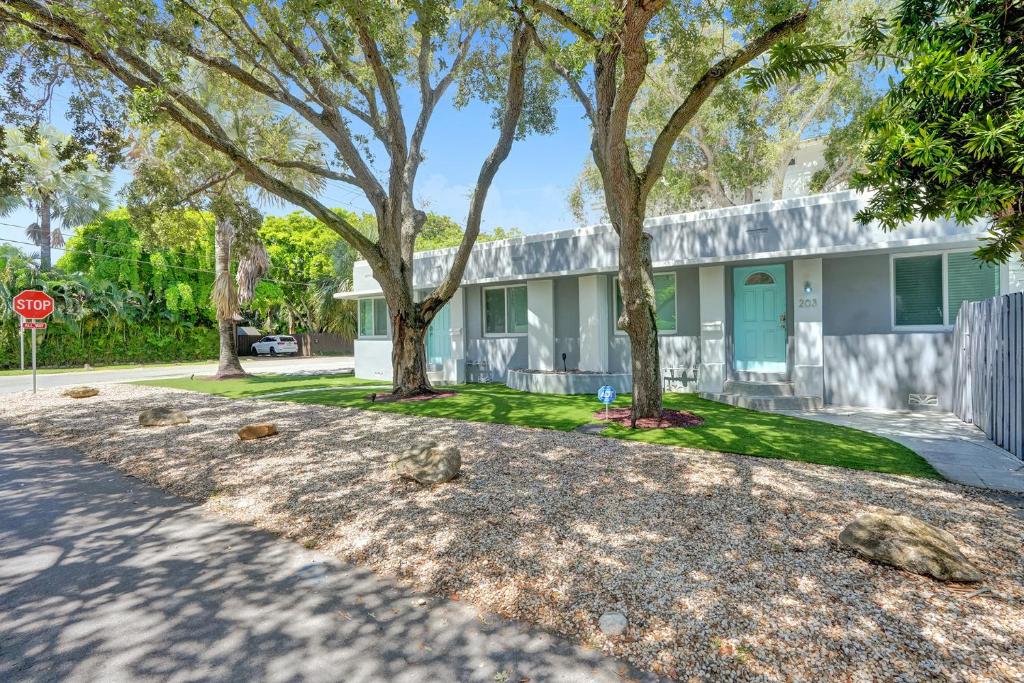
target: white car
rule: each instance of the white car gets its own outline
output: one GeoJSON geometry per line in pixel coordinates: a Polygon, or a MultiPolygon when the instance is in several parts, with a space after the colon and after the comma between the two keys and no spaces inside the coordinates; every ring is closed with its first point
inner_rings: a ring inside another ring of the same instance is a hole
{"type": "Polygon", "coordinates": [[[264,337],[257,342],[252,344],[252,355],[295,355],[298,351],[298,345],[294,337],[281,335],[282,336],[268,336],[264,337]]]}

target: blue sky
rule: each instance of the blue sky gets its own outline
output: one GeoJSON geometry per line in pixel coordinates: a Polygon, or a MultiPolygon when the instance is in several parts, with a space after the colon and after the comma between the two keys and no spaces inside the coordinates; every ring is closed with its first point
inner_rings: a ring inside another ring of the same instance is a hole
{"type": "MultiPolygon", "coordinates": [[[[557,131],[551,135],[534,135],[515,143],[509,157],[499,171],[490,191],[484,213],[482,229],[488,232],[496,227],[518,228],[525,233],[547,232],[574,226],[575,221],[568,207],[567,196],[589,155],[589,127],[577,102],[566,99],[558,103],[557,131]]],[[[437,108],[425,141],[426,159],[418,175],[416,195],[423,209],[451,216],[459,222],[464,221],[471,192],[483,160],[491,150],[497,135],[488,106],[476,102],[461,110],[454,110],[449,99],[437,108]]],[[[331,183],[321,197],[328,205],[360,210],[369,208],[359,191],[339,183],[331,183]]],[[[21,209],[0,221],[25,227],[36,218],[29,210],[21,209]]],[[[56,128],[67,129],[60,98],[51,115],[51,121],[56,128]]],[[[0,238],[25,240],[23,230],[0,225],[0,238]]],[[[418,112],[418,103],[411,93],[404,93],[403,104],[414,117],[418,112]]],[[[266,213],[279,214],[297,210],[293,205],[264,206],[266,213]]],[[[116,190],[128,179],[128,174],[122,170],[115,174],[116,190]]]]}

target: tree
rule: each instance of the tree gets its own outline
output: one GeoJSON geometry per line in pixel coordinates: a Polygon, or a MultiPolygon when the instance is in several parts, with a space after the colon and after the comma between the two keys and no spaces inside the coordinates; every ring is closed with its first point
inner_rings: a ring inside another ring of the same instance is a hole
{"type": "Polygon", "coordinates": [[[618,3],[549,2],[545,0],[521,0],[515,5],[552,69],[561,76],[591,122],[593,161],[601,177],[607,213],[619,239],[619,282],[623,306],[617,325],[629,336],[632,359],[633,393],[633,418],[660,415],[662,408],[661,380],[650,237],[643,229],[650,195],[662,177],[673,147],[716,88],[767,52],[771,54],[767,64],[757,72],[747,74],[763,88],[785,77],[794,78],[812,68],[834,63],[845,56],[843,49],[799,40],[798,34],[812,17],[809,4],[785,2],[768,5],[744,1],[717,4],[679,0],[628,0],[618,3]],[[631,150],[629,135],[632,110],[645,84],[652,56],[651,36],[658,36],[664,58],[680,64],[689,84],[681,101],[677,101],[655,135],[642,150],[631,150]]]}
{"type": "MultiPolygon", "coordinates": [[[[965,225],[980,219],[991,220],[990,235],[978,252],[980,259],[999,263],[1024,252],[1024,5],[996,0],[913,0],[896,5],[886,46],[902,75],[870,117],[867,126],[866,170],[855,178],[858,187],[875,189],[875,194],[857,217],[862,222],[876,221],[890,231],[917,217],[928,219],[950,217],[965,225]]],[[[879,42],[883,37],[880,29],[876,29],[879,42]]]]}
{"type": "Polygon", "coordinates": [[[80,159],[72,155],[75,143],[71,136],[63,134],[49,124],[42,124],[26,131],[16,128],[7,128],[4,135],[8,152],[17,166],[17,179],[7,190],[10,194],[0,201],[0,215],[6,215],[22,203],[37,213],[38,221],[31,224],[26,231],[27,237],[40,248],[40,269],[45,272],[51,268],[51,247],[61,247],[64,243],[62,228],[74,227],[88,222],[105,210],[111,183],[110,176],[97,165],[95,157],[90,155],[80,159]]]}
{"type": "MultiPolygon", "coordinates": [[[[140,226],[154,242],[168,244],[162,229],[168,221],[153,220],[158,217],[180,218],[183,208],[191,208],[195,216],[206,210],[214,218],[215,280],[210,295],[217,314],[220,345],[217,379],[237,378],[246,375],[238,358],[235,326],[241,306],[252,300],[259,281],[270,272],[270,258],[258,234],[264,218],[250,201],[251,197],[272,201],[277,197],[249,184],[228,158],[189,138],[173,119],[143,127],[132,155],[135,177],[128,189],[129,203],[140,226]],[[237,259],[237,274],[232,276],[233,252],[237,259]]],[[[209,110],[233,143],[257,156],[272,157],[291,164],[281,171],[280,177],[303,191],[314,192],[322,187],[322,180],[299,167],[303,163],[318,163],[322,157],[319,144],[311,138],[306,127],[291,117],[277,117],[267,101],[217,75],[198,75],[194,83],[194,98],[209,110]]]]}
{"type": "Polygon", "coordinates": [[[186,0],[110,3],[104,0],[1,0],[0,26],[16,28],[41,43],[63,45],[77,58],[88,58],[124,84],[138,115],[167,117],[180,125],[191,137],[226,156],[248,181],[310,212],[349,242],[366,259],[385,294],[392,320],[394,387],[400,397],[429,391],[424,344],[429,323],[457,289],[479,228],[487,193],[515,138],[533,130],[549,130],[553,124],[547,82],[528,65],[530,45],[524,26],[490,4],[432,1],[400,3],[383,0],[186,0]],[[482,166],[468,207],[465,235],[443,282],[417,302],[412,281],[414,245],[427,217],[414,201],[416,176],[425,156],[424,141],[434,110],[456,83],[456,104],[465,104],[473,94],[495,105],[498,137],[482,166]],[[189,90],[195,71],[220,74],[301,119],[320,133],[334,165],[261,156],[237,145],[189,90]],[[282,178],[281,169],[298,166],[329,181],[352,185],[364,194],[376,218],[379,238],[372,240],[310,193],[282,178]],[[420,99],[418,111],[405,108],[411,92],[420,99]]]}

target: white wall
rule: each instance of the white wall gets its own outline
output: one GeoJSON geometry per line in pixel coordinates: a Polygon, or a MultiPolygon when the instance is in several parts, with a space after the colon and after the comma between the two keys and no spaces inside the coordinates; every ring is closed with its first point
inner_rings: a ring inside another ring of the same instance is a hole
{"type": "Polygon", "coordinates": [[[610,309],[608,275],[588,275],[579,277],[579,325],[580,353],[579,368],[584,371],[605,372],[609,371],[609,323],[610,309]]]}
{"type": "Polygon", "coordinates": [[[355,365],[355,376],[359,378],[388,381],[392,381],[392,344],[391,340],[375,339],[356,339],[354,343],[355,365]]]}
{"type": "Polygon", "coordinates": [[[796,395],[824,397],[824,369],[822,313],[825,303],[822,285],[822,258],[795,259],[792,264],[794,354],[793,380],[796,395]]]}
{"type": "Polygon", "coordinates": [[[726,322],[725,277],[725,267],[721,266],[701,267],[699,271],[700,295],[700,326],[701,362],[697,389],[702,392],[715,393],[722,392],[726,371],[725,326],[726,322]]]}
{"type": "Polygon", "coordinates": [[[549,280],[531,280],[527,282],[528,314],[528,361],[530,369],[543,370],[553,370],[555,350],[553,282],[549,280]]]}

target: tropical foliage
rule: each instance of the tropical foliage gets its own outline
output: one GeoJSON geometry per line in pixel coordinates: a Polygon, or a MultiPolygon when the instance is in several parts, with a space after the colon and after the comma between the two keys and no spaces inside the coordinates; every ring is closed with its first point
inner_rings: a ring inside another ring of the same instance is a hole
{"type": "MultiPolygon", "coordinates": [[[[1024,5],[1000,0],[906,0],[897,6],[887,44],[902,75],[873,113],[868,123],[867,170],[856,179],[858,186],[876,189],[876,193],[859,218],[864,221],[876,220],[889,230],[917,218],[949,217],[964,225],[980,219],[991,221],[991,237],[978,254],[988,261],[1004,261],[1024,251],[1024,5]]],[[[885,32],[877,30],[880,41],[885,32]]]]}
{"type": "MultiPolygon", "coordinates": [[[[18,367],[18,322],[9,303],[14,294],[29,287],[48,291],[56,300],[56,312],[47,331],[39,336],[39,364],[45,366],[208,359],[217,357],[217,319],[211,295],[214,282],[215,220],[210,213],[190,210],[161,214],[139,227],[126,209],[119,209],[79,228],[67,242],[66,251],[51,272],[41,273],[30,258],[13,246],[0,246],[0,368],[18,367]]],[[[250,302],[241,311],[244,323],[268,332],[316,332],[355,336],[356,316],[353,302],[334,300],[334,293],[350,289],[353,263],[358,258],[351,246],[323,223],[302,212],[265,219],[258,236],[266,246],[273,268],[270,278],[260,281],[250,302]]],[[[456,247],[462,239],[461,226],[445,216],[430,214],[423,248],[456,247]]],[[[372,215],[349,212],[345,218],[370,234],[376,229],[372,215]]],[[[518,229],[498,230],[480,236],[487,241],[520,235],[518,229]]]]}

